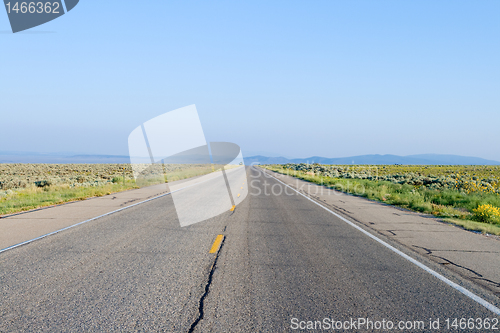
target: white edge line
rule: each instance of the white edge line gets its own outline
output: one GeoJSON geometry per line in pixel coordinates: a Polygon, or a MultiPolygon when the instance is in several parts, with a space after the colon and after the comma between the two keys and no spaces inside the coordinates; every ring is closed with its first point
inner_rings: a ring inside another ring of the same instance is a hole
{"type": "Polygon", "coordinates": [[[173,193],[187,188],[193,186],[197,185],[210,180],[214,178],[210,178],[210,179],[181,188],[175,190],[140,202],[115,210],[93,218],[86,220],[64,228],[57,230],[29,240],[11,246],[0,250],[0,253],[28,244],[35,241],[46,237],[63,231],[94,220],[110,215],[115,213],[135,206],[149,201],[154,200],[159,198],[173,193]]]}
{"type": "MultiPolygon", "coordinates": [[[[171,194],[176,191],[174,191],[167,193],[148,199],[128,206],[115,210],[93,218],[86,220],[64,228],[48,233],[30,240],[25,241],[0,250],[0,253],[7,251],[32,242],[46,237],[77,226],[103,217],[132,207],[152,200],[171,194]]],[[[182,189],[178,189],[177,191],[182,189]]]]}
{"type": "Polygon", "coordinates": [[[266,174],[304,197],[342,220],[346,223],[360,231],[371,238],[397,254],[401,256],[422,269],[473,300],[483,306],[497,315],[500,315],[500,308],[499,308],[476,295],[470,291],[455,283],[433,270],[420,262],[397,249],[350,221],[303,194],[293,188],[275,177],[266,172],[266,174]]]}
{"type": "Polygon", "coordinates": [[[177,189],[173,191],[151,198],[119,209],[115,210],[93,218],[86,220],[64,228],[48,233],[43,235],[11,246],[0,250],[0,254],[4,252],[30,243],[35,241],[46,237],[60,232],[77,226],[86,223],[115,213],[135,206],[149,201],[154,200],[159,198],[176,192],[214,179],[215,178],[209,178],[209,179],[177,189]]]}

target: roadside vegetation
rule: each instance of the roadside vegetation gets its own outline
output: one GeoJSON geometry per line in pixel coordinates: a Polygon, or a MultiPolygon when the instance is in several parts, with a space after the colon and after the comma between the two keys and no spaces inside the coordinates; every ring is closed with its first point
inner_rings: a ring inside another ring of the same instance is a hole
{"type": "Polygon", "coordinates": [[[443,218],[448,222],[459,225],[467,229],[491,234],[500,235],[500,167],[496,166],[365,166],[341,166],[310,164],[265,165],[264,167],[270,170],[289,175],[318,184],[324,185],[337,190],[413,210],[418,212],[427,213],[443,218]]]}
{"type": "Polygon", "coordinates": [[[191,165],[187,166],[171,165],[160,165],[154,169],[144,171],[144,177],[140,177],[136,183],[130,164],[19,164],[0,164],[0,215],[4,215],[57,204],[110,194],[141,187],[198,176],[212,172],[212,168],[205,165],[191,165]]]}

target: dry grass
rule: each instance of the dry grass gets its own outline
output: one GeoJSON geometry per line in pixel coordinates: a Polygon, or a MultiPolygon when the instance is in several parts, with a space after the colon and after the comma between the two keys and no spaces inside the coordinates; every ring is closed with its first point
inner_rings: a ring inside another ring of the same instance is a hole
{"type": "Polygon", "coordinates": [[[500,206],[500,195],[491,193],[464,193],[456,190],[446,189],[441,190],[418,187],[406,184],[400,184],[384,181],[365,179],[331,177],[319,175],[309,171],[290,170],[279,166],[263,166],[270,170],[322,185],[344,192],[393,205],[424,213],[432,214],[437,217],[446,218],[448,222],[456,224],[468,230],[479,231],[496,235],[500,235],[500,224],[495,224],[494,221],[483,222],[473,220],[478,218],[473,210],[482,204],[491,204],[496,207],[500,206]]]}
{"type": "Polygon", "coordinates": [[[15,191],[0,199],[0,215],[9,214],[38,208],[58,204],[85,199],[91,197],[97,197],[131,189],[138,188],[134,182],[130,181],[124,183],[110,183],[105,185],[92,187],[71,187],[68,185],[54,185],[41,188],[33,186],[15,191]]]}
{"type": "Polygon", "coordinates": [[[144,176],[134,180],[131,166],[127,164],[0,164],[0,215],[9,214],[88,198],[100,196],[131,189],[190,178],[210,173],[214,171],[211,165],[198,164],[184,165],[169,164],[165,165],[158,164],[146,171],[144,176]]]}

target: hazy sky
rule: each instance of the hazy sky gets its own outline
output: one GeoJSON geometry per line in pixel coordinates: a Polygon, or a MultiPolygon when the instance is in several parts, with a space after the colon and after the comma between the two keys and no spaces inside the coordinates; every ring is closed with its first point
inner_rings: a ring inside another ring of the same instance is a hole
{"type": "Polygon", "coordinates": [[[243,153],[263,151],[298,157],[313,156],[338,157],[372,153],[405,155],[424,153],[458,154],[500,160],[500,1],[346,1],[120,1],[116,0],[96,1],[82,0],[72,11],[58,19],[23,33],[11,34],[6,11],[0,9],[0,151],[72,152],[121,155],[128,153],[127,137],[136,126],[162,113],[195,103],[208,141],[229,141],[241,145],[243,153]]]}

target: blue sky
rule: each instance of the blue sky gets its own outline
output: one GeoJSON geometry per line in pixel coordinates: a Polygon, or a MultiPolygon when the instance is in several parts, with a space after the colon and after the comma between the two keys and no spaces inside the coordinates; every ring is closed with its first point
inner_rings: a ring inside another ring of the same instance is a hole
{"type": "Polygon", "coordinates": [[[141,123],[165,112],[196,103],[208,141],[232,141],[242,147],[243,153],[265,151],[296,157],[320,156],[337,157],[374,153],[404,155],[426,153],[458,154],[500,160],[500,36],[500,1],[171,1],[81,1],[72,11],[56,20],[22,33],[11,34],[6,11],[0,11],[0,110],[1,114],[0,151],[70,152],[122,155],[127,153],[127,136],[141,123]]]}

